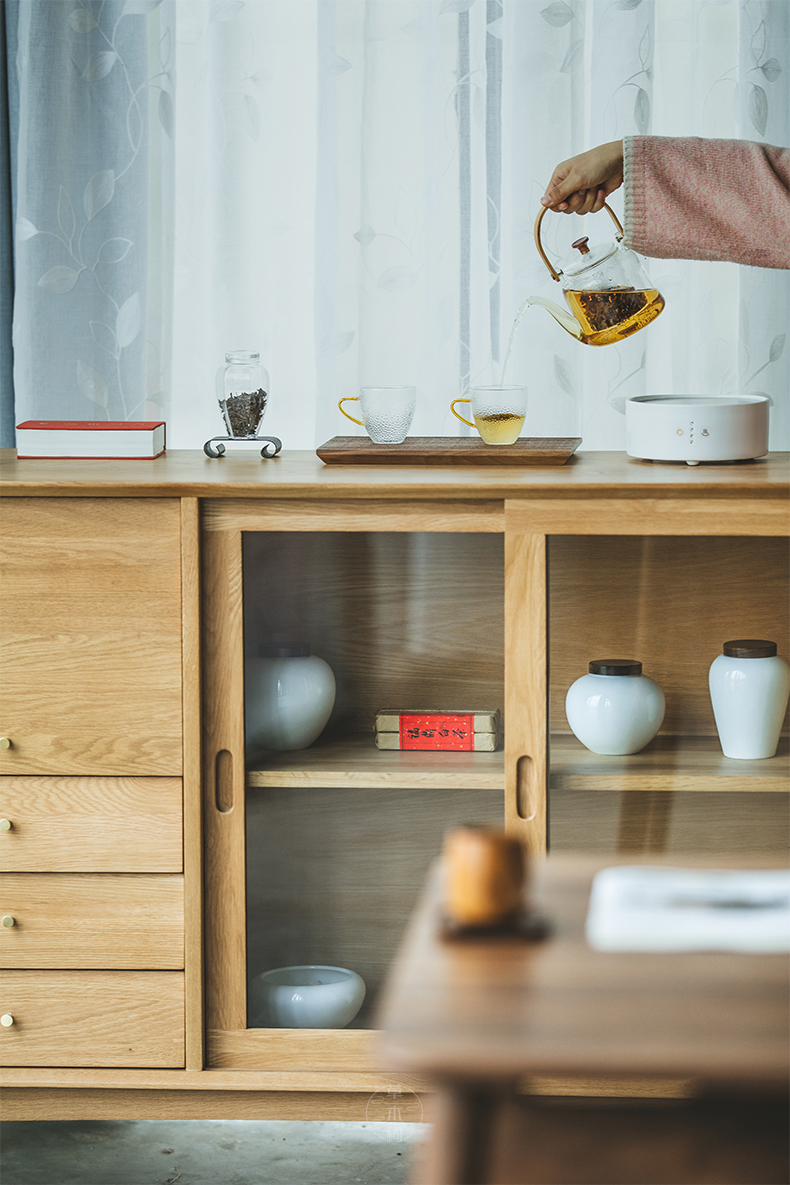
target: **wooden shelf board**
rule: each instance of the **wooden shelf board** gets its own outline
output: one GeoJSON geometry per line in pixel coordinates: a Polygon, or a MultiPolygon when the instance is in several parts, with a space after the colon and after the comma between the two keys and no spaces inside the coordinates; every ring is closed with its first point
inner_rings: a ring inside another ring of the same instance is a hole
{"type": "Polygon", "coordinates": [[[377,1070],[375,1051],[378,1033],[369,1029],[273,1029],[250,1028],[234,1031],[209,1030],[207,1036],[208,1066],[215,1069],[265,1068],[270,1071],[333,1071],[373,1073],[377,1070]]]}
{"type": "Polygon", "coordinates": [[[502,751],[491,753],[455,752],[380,751],[371,734],[316,745],[306,750],[266,755],[253,763],[247,771],[247,787],[433,789],[476,789],[504,791],[504,755],[502,751]]]}
{"type": "MultiPolygon", "coordinates": [[[[639,754],[621,757],[594,755],[570,734],[551,735],[551,789],[597,791],[786,792],[790,787],[790,743],[783,737],[776,757],[767,760],[744,761],[723,757],[717,737],[681,736],[659,736],[639,754]]],[[[247,787],[313,788],[460,789],[504,790],[504,753],[385,752],[376,749],[372,736],[357,736],[313,746],[307,750],[267,755],[254,762],[247,772],[247,787]]]]}
{"type": "Polygon", "coordinates": [[[639,753],[627,756],[602,756],[590,752],[571,734],[553,734],[551,740],[551,789],[623,791],[786,792],[790,787],[790,763],[788,738],[781,738],[777,755],[770,759],[751,761],[728,758],[723,755],[717,737],[691,736],[659,736],[639,753]]]}

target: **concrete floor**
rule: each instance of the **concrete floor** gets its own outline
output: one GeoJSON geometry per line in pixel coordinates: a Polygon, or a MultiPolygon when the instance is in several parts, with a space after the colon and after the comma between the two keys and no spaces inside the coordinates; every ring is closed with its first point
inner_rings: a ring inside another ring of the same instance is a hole
{"type": "Polygon", "coordinates": [[[406,1185],[410,1157],[427,1131],[426,1124],[258,1121],[86,1122],[7,1122],[0,1124],[2,1146],[2,1185],[406,1185]]]}

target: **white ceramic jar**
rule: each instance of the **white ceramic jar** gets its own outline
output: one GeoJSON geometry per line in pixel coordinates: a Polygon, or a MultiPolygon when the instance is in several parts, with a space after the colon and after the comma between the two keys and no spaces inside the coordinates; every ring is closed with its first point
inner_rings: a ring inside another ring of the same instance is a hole
{"type": "Polygon", "coordinates": [[[248,995],[249,1011],[252,1027],[316,1028],[344,1028],[355,1018],[364,1000],[366,992],[365,981],[355,972],[341,967],[304,965],[275,969],[256,976],[250,983],[248,995]]]}
{"type": "Polygon", "coordinates": [[[334,705],[336,686],[333,671],[324,660],[311,654],[309,646],[302,644],[280,646],[260,646],[258,658],[247,662],[245,677],[245,703],[246,743],[248,753],[263,749],[281,751],[305,749],[314,742],[327,724],[334,705]]]}
{"type": "Polygon", "coordinates": [[[573,733],[590,751],[604,755],[624,755],[638,752],[648,744],[658,732],[664,717],[665,699],[660,686],[653,680],[642,674],[642,663],[630,660],[610,659],[589,662],[589,673],[576,680],[569,689],[566,698],[566,716],[573,733]]]}
{"type": "Polygon", "coordinates": [[[765,759],[775,755],[790,691],[790,667],[785,659],[777,656],[777,643],[765,640],[742,639],[724,643],[723,653],[712,662],[709,673],[709,687],[716,724],[724,756],[740,759],[765,759]]]}

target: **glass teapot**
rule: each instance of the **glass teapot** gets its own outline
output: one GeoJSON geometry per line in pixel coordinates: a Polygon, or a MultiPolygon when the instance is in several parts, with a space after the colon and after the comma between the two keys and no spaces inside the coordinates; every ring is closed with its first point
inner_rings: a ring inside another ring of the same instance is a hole
{"type": "Polygon", "coordinates": [[[538,252],[554,280],[561,282],[570,313],[553,302],[540,297],[529,297],[527,303],[545,307],[565,330],[584,344],[599,346],[620,341],[652,322],[664,308],[665,300],[651,282],[639,256],[622,244],[623,228],[614,212],[606,203],[603,208],[608,212],[617,229],[615,241],[590,247],[586,236],[577,240],[571,245],[579,254],[563,264],[562,270],[556,270],[545,253],[540,236],[540,226],[547,209],[542,207],[535,221],[535,239],[538,252]]]}

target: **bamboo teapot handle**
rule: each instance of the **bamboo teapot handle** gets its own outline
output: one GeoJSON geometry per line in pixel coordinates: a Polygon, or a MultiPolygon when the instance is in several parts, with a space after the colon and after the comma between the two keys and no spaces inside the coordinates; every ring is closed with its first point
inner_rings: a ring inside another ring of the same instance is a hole
{"type": "MultiPolygon", "coordinates": [[[[548,207],[542,207],[537,215],[534,228],[535,243],[539,254],[553,279],[558,282],[562,273],[557,271],[554,267],[546,254],[541,241],[540,232],[540,228],[543,217],[548,211],[548,207]]],[[[624,233],[623,228],[618,218],[609,205],[605,203],[603,207],[608,213],[614,223],[618,233],[617,237],[618,241],[622,240],[624,233]]]]}

